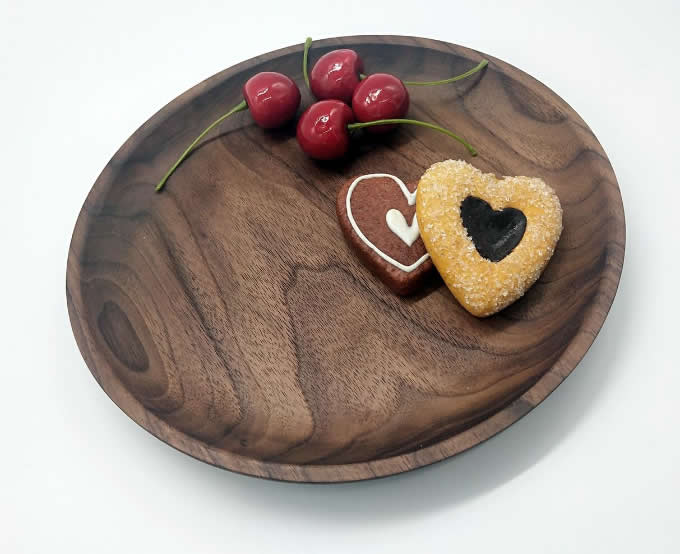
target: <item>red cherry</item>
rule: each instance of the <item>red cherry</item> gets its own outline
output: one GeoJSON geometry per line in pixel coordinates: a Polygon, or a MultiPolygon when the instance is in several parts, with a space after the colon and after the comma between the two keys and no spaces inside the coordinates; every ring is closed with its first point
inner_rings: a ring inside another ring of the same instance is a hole
{"type": "Polygon", "coordinates": [[[350,142],[349,132],[347,125],[354,121],[354,115],[348,105],[338,100],[323,100],[312,105],[302,114],[297,125],[297,139],[303,151],[311,157],[320,160],[328,160],[341,157],[347,152],[350,142]]]}
{"type": "Polygon", "coordinates": [[[261,72],[250,78],[245,84],[242,91],[244,99],[214,121],[203,130],[185,150],[167,172],[156,186],[155,190],[160,193],[168,179],[182,162],[191,152],[207,133],[234,114],[249,109],[254,120],[261,127],[268,129],[282,126],[294,117],[300,104],[301,95],[297,85],[288,77],[282,74],[274,72],[261,72]]]}
{"type": "Polygon", "coordinates": [[[347,103],[351,103],[352,95],[360,80],[360,75],[364,70],[363,62],[356,52],[350,49],[338,49],[324,54],[313,66],[310,76],[310,87],[314,95],[319,99],[336,99],[347,103]]]}
{"type": "MultiPolygon", "coordinates": [[[[409,93],[401,80],[391,74],[377,73],[369,76],[360,83],[355,90],[352,99],[352,108],[357,120],[361,122],[374,121],[382,119],[396,119],[405,117],[409,107],[409,93]]],[[[367,130],[379,133],[389,131],[394,126],[387,125],[371,127],[367,130]]]]}
{"type": "Polygon", "coordinates": [[[243,86],[243,95],[253,118],[260,127],[267,129],[280,127],[292,119],[295,115],[299,106],[301,97],[300,92],[295,82],[285,75],[275,72],[261,72],[250,78],[243,86]]]}

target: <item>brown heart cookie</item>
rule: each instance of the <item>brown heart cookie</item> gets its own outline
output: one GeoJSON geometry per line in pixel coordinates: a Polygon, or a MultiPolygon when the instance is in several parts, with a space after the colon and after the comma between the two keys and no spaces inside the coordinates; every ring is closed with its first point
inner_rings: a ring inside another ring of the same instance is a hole
{"type": "Polygon", "coordinates": [[[387,174],[371,174],[350,179],[338,190],[336,208],[341,229],[347,241],[355,250],[364,264],[396,294],[405,295],[415,292],[433,270],[433,264],[420,236],[416,214],[415,197],[416,183],[406,184],[397,177],[387,174]]]}

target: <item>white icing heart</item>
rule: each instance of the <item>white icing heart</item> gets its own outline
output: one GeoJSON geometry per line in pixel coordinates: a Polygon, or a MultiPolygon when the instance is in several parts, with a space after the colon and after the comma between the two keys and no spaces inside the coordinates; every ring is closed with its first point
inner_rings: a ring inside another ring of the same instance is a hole
{"type": "MultiPolygon", "coordinates": [[[[401,179],[395,176],[388,174],[370,174],[361,176],[354,180],[348,190],[346,198],[346,208],[348,219],[353,229],[362,241],[381,258],[404,272],[409,273],[416,269],[430,257],[429,253],[426,253],[415,262],[407,266],[399,262],[383,252],[379,249],[365,236],[356,223],[352,214],[350,199],[355,188],[362,180],[373,178],[391,178],[400,188],[409,205],[414,205],[416,201],[416,192],[411,193],[401,179]]],[[[405,216],[396,210],[389,210],[387,217],[391,211],[395,211],[400,215],[405,227],[412,230],[415,227],[417,234],[410,244],[400,236],[410,247],[418,237],[419,231],[415,214],[414,219],[410,229],[406,225],[405,216]]],[[[399,235],[390,227],[392,231],[399,235]]]]}
{"type": "Polygon", "coordinates": [[[388,228],[408,246],[411,247],[420,235],[417,219],[417,214],[414,214],[411,226],[409,226],[402,212],[396,209],[390,209],[386,215],[386,221],[388,228]]]}

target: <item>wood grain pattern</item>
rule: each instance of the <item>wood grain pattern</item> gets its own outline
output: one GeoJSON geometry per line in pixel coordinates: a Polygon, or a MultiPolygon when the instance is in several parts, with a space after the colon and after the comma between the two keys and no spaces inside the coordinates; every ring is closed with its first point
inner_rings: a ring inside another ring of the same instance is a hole
{"type": "MultiPolygon", "coordinates": [[[[564,231],[555,255],[541,278],[522,300],[495,316],[481,321],[464,312],[439,280],[417,297],[402,299],[392,294],[363,267],[344,241],[335,215],[336,188],[352,175],[385,171],[415,181],[431,163],[449,158],[469,159],[461,146],[425,129],[403,128],[388,137],[366,138],[346,162],[320,164],[307,159],[297,146],[293,127],[269,133],[254,126],[246,112],[232,117],[182,164],[159,196],[153,186],[199,130],[240,100],[241,83],[260,70],[277,70],[301,82],[301,44],[251,59],[207,79],[160,110],[121,147],[96,181],[77,220],[68,257],[67,298],[72,327],[81,352],[98,383],[126,414],[160,439],[201,460],[242,473],[275,479],[320,482],[357,480],[394,474],[437,461],[473,446],[513,423],[546,397],[571,372],[593,341],[613,301],[622,267],[625,244],[624,213],[618,185],[606,154],[586,124],[564,101],[534,79],[494,57],[481,76],[448,86],[411,89],[411,115],[450,127],[470,140],[480,152],[473,164],[495,174],[540,176],[556,190],[564,209],[564,231]]],[[[409,79],[437,79],[464,71],[484,57],[476,51],[432,40],[393,36],[361,36],[315,42],[310,61],[340,45],[357,49],[369,71],[389,71],[409,79]]],[[[312,101],[303,91],[303,106],[312,101]]]]}

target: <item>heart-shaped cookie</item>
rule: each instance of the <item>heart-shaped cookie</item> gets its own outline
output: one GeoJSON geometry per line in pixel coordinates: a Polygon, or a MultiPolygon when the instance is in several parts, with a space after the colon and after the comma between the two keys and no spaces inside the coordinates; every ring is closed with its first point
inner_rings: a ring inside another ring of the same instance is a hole
{"type": "Polygon", "coordinates": [[[347,241],[355,250],[366,266],[374,273],[394,292],[401,295],[411,294],[419,288],[428,274],[433,271],[433,264],[420,236],[418,220],[415,211],[415,183],[406,184],[399,178],[389,174],[380,173],[360,176],[349,180],[338,190],[336,208],[341,229],[347,241]]]}
{"type": "Polygon", "coordinates": [[[464,161],[449,160],[432,165],[419,180],[417,200],[417,215],[422,238],[436,268],[453,294],[463,307],[475,316],[484,317],[496,313],[521,297],[538,278],[553,254],[562,230],[562,211],[559,200],[553,190],[540,179],[520,176],[498,179],[492,174],[485,174],[464,161]]]}

